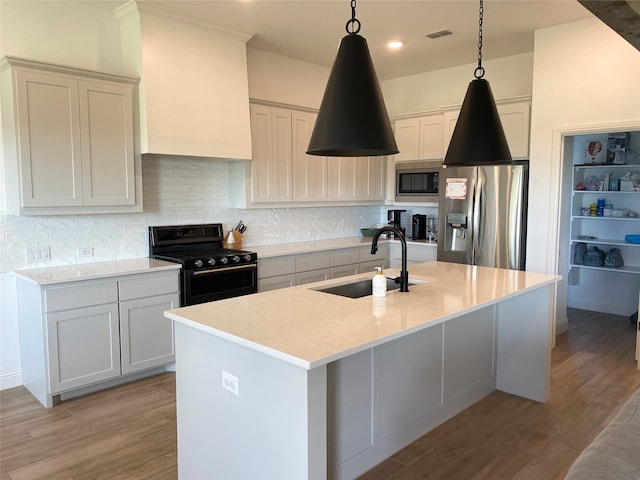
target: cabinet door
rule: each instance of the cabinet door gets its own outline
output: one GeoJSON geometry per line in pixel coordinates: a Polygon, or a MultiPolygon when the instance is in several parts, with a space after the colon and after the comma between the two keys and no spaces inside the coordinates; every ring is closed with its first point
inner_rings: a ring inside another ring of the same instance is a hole
{"type": "Polygon", "coordinates": [[[420,150],[419,145],[420,137],[419,118],[410,118],[408,119],[400,119],[395,121],[395,126],[394,133],[399,152],[395,157],[395,161],[407,161],[416,160],[419,158],[420,150]]]}
{"type": "Polygon", "coordinates": [[[444,152],[443,159],[446,154],[452,136],[456,125],[459,114],[459,111],[450,111],[444,113],[443,118],[444,123],[443,127],[444,141],[444,145],[443,152],[444,152]]]}
{"type": "Polygon", "coordinates": [[[258,292],[269,291],[284,288],[293,287],[296,283],[296,274],[288,274],[286,275],[281,275],[272,277],[264,278],[258,280],[258,292]]]}
{"type": "Polygon", "coordinates": [[[511,154],[514,159],[526,159],[529,155],[530,105],[527,103],[517,103],[513,104],[506,104],[497,106],[503,128],[511,154]]]}
{"type": "Polygon", "coordinates": [[[48,358],[50,374],[50,390],[52,394],[102,381],[120,375],[120,355],[118,309],[117,303],[46,314],[48,358]]]}
{"type": "Polygon", "coordinates": [[[78,102],[78,82],[72,79],[36,72],[19,70],[15,71],[17,92],[16,101],[18,140],[20,148],[20,178],[22,189],[20,202],[23,207],[78,206],[83,205],[80,124],[78,102]]]}
{"type": "Polygon", "coordinates": [[[329,200],[334,201],[352,201],[357,200],[357,186],[356,182],[357,174],[357,158],[353,157],[333,157],[328,160],[329,184],[329,200]]]}
{"type": "Polygon", "coordinates": [[[386,157],[382,156],[364,157],[356,159],[357,167],[357,192],[359,200],[384,200],[385,190],[386,157]]]}
{"type": "Polygon", "coordinates": [[[304,112],[292,111],[292,118],[293,194],[293,201],[326,201],[328,197],[328,161],[327,157],[307,155],[306,152],[311,134],[315,123],[316,115],[304,112]]]}
{"type": "Polygon", "coordinates": [[[444,119],[443,114],[437,114],[419,118],[419,124],[420,139],[419,142],[419,160],[440,160],[444,158],[444,119]]]}
{"type": "Polygon", "coordinates": [[[164,311],[179,307],[179,294],[172,294],[128,301],[120,303],[120,332],[122,367],[123,374],[139,371],[173,362],[175,358],[174,347],[173,322],[164,316],[164,311]]]}
{"type": "Polygon", "coordinates": [[[252,166],[253,202],[276,202],[291,201],[292,197],[291,189],[292,181],[292,155],[291,112],[284,109],[274,108],[258,105],[251,105],[252,145],[252,166]]]}
{"type": "Polygon", "coordinates": [[[336,267],[330,267],[330,278],[337,278],[355,275],[357,275],[359,272],[358,264],[352,264],[348,265],[344,265],[336,267]]]}
{"type": "Polygon", "coordinates": [[[82,168],[84,205],[135,205],[135,195],[133,131],[132,86],[99,82],[80,81],[79,86],[80,118],[82,129],[82,168]]]}
{"type": "Polygon", "coordinates": [[[296,275],[296,285],[299,285],[311,283],[327,280],[330,278],[330,268],[326,268],[322,269],[298,273],[296,275]]]}
{"type": "MultiPolygon", "coordinates": [[[[529,155],[530,106],[530,103],[515,103],[509,104],[496,105],[511,154],[514,159],[526,159],[529,155]]],[[[443,150],[445,154],[449,144],[459,115],[459,111],[452,111],[444,113],[444,146],[443,150]]]]}

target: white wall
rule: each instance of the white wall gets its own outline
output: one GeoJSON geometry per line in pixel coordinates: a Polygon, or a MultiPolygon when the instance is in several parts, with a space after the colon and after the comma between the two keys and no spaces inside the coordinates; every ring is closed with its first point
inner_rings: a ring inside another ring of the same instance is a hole
{"type": "Polygon", "coordinates": [[[267,100],[280,103],[318,109],[320,105],[324,91],[330,72],[330,68],[296,60],[282,56],[254,49],[248,47],[247,51],[250,97],[254,99],[267,100]]]}
{"type": "Polygon", "coordinates": [[[0,56],[11,55],[65,65],[117,74],[125,74],[121,71],[119,26],[108,9],[98,8],[90,2],[3,0],[0,3],[0,56]]]}
{"type": "MultiPolygon", "coordinates": [[[[421,112],[452,105],[461,105],[469,84],[474,78],[473,74],[477,63],[465,65],[386,81],[381,83],[381,89],[383,93],[388,113],[392,116],[405,113],[421,112]]],[[[495,99],[502,99],[514,97],[531,95],[532,85],[533,52],[482,62],[486,71],[484,78],[489,82],[495,99]]]]}
{"type": "MultiPolygon", "coordinates": [[[[529,210],[527,270],[558,273],[560,192],[562,166],[561,133],[573,134],[591,128],[602,131],[608,126],[640,126],[640,53],[600,21],[594,18],[537,31],[535,37],[531,126],[530,177],[531,200],[529,210]]],[[[566,318],[566,278],[558,288],[557,319],[566,318]]]]}

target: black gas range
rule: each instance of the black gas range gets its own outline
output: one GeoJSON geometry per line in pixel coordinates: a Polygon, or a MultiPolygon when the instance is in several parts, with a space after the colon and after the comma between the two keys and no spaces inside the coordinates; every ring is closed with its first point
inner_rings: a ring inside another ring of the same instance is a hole
{"type": "Polygon", "coordinates": [[[221,223],[149,227],[149,257],[181,264],[181,306],[191,305],[249,294],[257,292],[257,254],[254,252],[222,248],[224,235],[221,223]]]}

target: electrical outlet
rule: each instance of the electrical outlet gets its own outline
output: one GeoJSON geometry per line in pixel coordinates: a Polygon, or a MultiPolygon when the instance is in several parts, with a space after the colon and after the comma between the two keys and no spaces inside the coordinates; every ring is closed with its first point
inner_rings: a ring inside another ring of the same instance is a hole
{"type": "Polygon", "coordinates": [[[227,390],[239,396],[239,378],[225,371],[222,371],[222,387],[227,390]]]}
{"type": "Polygon", "coordinates": [[[26,260],[28,262],[35,262],[37,259],[36,250],[38,249],[34,248],[28,248],[25,248],[26,260]]]}
{"type": "Polygon", "coordinates": [[[39,260],[50,260],[51,258],[50,252],[50,248],[49,246],[39,247],[39,260]]]}
{"type": "Polygon", "coordinates": [[[93,247],[86,247],[82,248],[78,248],[78,257],[93,257],[94,255],[94,251],[93,247]]]}
{"type": "Polygon", "coordinates": [[[34,262],[46,260],[51,260],[50,249],[49,245],[43,247],[28,247],[25,249],[26,257],[26,262],[34,262]]]}

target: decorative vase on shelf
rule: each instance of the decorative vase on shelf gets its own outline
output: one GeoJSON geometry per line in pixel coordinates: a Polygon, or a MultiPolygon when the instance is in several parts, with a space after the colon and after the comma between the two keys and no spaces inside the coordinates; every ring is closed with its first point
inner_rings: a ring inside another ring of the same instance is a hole
{"type": "Polygon", "coordinates": [[[613,164],[620,165],[621,165],[625,164],[626,160],[626,155],[625,148],[616,148],[614,151],[614,155],[613,164]]]}

